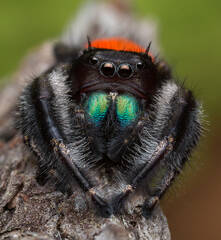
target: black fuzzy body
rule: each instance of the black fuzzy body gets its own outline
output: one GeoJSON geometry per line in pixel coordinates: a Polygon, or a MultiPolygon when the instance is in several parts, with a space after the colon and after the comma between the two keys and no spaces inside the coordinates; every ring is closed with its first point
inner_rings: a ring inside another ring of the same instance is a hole
{"type": "MultiPolygon", "coordinates": [[[[174,81],[169,69],[165,63],[160,61],[153,61],[146,53],[138,53],[100,49],[88,49],[79,54],[77,49],[71,49],[63,54],[57,54],[57,64],[41,76],[33,80],[25,89],[20,99],[19,108],[19,127],[29,148],[37,155],[39,170],[39,179],[44,181],[50,178],[51,173],[56,174],[58,188],[64,192],[72,193],[77,184],[86,192],[90,193],[102,216],[106,217],[120,212],[122,204],[131,192],[136,193],[137,189],[144,188],[146,196],[146,207],[152,209],[158,199],[161,198],[174,179],[180,172],[192,151],[197,144],[201,133],[201,106],[195,99],[191,91],[184,88],[174,81]],[[139,105],[140,112],[136,120],[126,127],[122,127],[116,120],[116,115],[114,99],[101,125],[95,126],[89,121],[85,109],[85,102],[92,92],[103,91],[111,95],[129,94],[135,97],[139,105]],[[95,189],[104,182],[95,180],[95,175],[105,171],[106,179],[111,178],[109,191],[107,183],[103,192],[95,189]],[[105,76],[106,72],[102,72],[101,65],[107,62],[113,64],[116,72],[110,77],[105,76]],[[124,78],[119,73],[119,67],[126,62],[132,70],[128,78],[124,78]],[[92,57],[96,57],[99,61],[95,63],[90,61],[92,57]],[[139,62],[143,62],[143,68],[137,68],[139,62]],[[104,197],[108,191],[108,197],[104,197]]],[[[57,46],[54,51],[59,51],[57,46]]]]}

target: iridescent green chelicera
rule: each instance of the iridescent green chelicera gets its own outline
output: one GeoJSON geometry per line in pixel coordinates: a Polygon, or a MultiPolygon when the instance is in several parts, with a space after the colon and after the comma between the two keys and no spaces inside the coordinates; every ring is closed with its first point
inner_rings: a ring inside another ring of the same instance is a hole
{"type": "Polygon", "coordinates": [[[100,92],[96,92],[92,94],[91,94],[86,103],[87,112],[91,121],[96,125],[99,125],[100,123],[104,118],[106,114],[110,104],[108,95],[106,93],[100,92]]]}
{"type": "Polygon", "coordinates": [[[136,98],[133,97],[128,95],[121,95],[117,97],[116,107],[116,111],[118,119],[123,128],[129,125],[134,121],[137,119],[138,114],[139,110],[139,106],[137,101],[136,98]]]}
{"type": "Polygon", "coordinates": [[[139,106],[137,100],[133,96],[127,95],[119,95],[115,98],[117,99],[112,100],[111,96],[103,92],[95,92],[90,95],[86,103],[85,102],[86,111],[89,117],[90,121],[92,121],[97,127],[103,121],[110,106],[112,105],[112,106],[116,104],[116,116],[119,122],[122,127],[125,127],[129,125],[136,120],[139,112],[139,106]]]}

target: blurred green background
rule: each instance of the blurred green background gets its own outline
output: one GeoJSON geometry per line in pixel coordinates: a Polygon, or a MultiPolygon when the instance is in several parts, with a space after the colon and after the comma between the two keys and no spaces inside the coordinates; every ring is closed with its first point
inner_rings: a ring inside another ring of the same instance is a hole
{"type": "MultiPolygon", "coordinates": [[[[206,129],[201,146],[193,158],[193,170],[200,164],[200,170],[191,174],[185,174],[185,184],[180,182],[181,194],[176,192],[170,195],[177,195],[176,200],[170,201],[168,196],[163,202],[164,211],[167,215],[173,238],[177,240],[191,239],[221,239],[221,209],[220,205],[221,199],[221,149],[220,145],[221,139],[221,114],[220,110],[221,96],[220,92],[221,86],[221,79],[220,75],[221,67],[220,61],[221,51],[221,0],[187,0],[183,1],[171,0],[138,0],[133,2],[134,12],[139,16],[147,16],[158,20],[161,46],[168,61],[174,68],[175,75],[182,81],[186,78],[186,85],[193,90],[204,106],[207,124],[206,129]]],[[[68,21],[74,16],[79,6],[85,1],[67,0],[63,1],[57,0],[38,1],[22,0],[18,1],[14,0],[6,1],[0,0],[0,79],[4,79],[16,70],[21,59],[32,48],[39,45],[48,39],[52,39],[60,34],[68,21]]],[[[2,80],[0,84],[1,88],[7,83],[2,80]]]]}

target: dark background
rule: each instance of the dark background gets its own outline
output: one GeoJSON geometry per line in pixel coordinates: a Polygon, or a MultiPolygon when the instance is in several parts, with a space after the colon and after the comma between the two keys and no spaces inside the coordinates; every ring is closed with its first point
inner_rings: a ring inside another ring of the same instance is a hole
{"type": "MultiPolygon", "coordinates": [[[[221,156],[221,136],[221,114],[220,110],[221,96],[220,92],[221,86],[220,72],[221,68],[220,60],[221,52],[221,0],[187,0],[183,1],[171,0],[135,0],[133,4],[135,13],[139,16],[147,16],[156,20],[159,26],[160,40],[163,54],[173,67],[175,74],[181,81],[185,80],[186,86],[192,89],[199,100],[203,103],[205,114],[205,132],[200,146],[185,169],[183,174],[174,185],[162,201],[163,207],[168,219],[172,235],[172,239],[181,240],[187,239],[192,240],[221,239],[221,156]]],[[[59,36],[65,25],[76,12],[78,8],[83,1],[69,0],[62,1],[58,0],[37,1],[23,0],[0,1],[0,79],[6,79],[17,67],[22,57],[31,49],[49,39],[59,36]]],[[[0,86],[7,84],[6,80],[1,80],[0,86]]]]}

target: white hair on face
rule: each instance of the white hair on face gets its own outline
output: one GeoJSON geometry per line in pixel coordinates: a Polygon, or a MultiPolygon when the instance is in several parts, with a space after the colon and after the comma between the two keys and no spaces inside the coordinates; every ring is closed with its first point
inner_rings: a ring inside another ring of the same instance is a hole
{"type": "Polygon", "coordinates": [[[156,24],[154,21],[148,20],[135,19],[130,12],[121,11],[109,3],[90,3],[83,7],[79,12],[79,13],[74,20],[69,26],[63,35],[61,41],[69,46],[75,46],[82,47],[87,40],[87,36],[89,36],[91,40],[107,37],[124,37],[136,42],[145,48],[151,40],[152,43],[151,48],[151,53],[156,54],[158,50],[156,24]]]}

